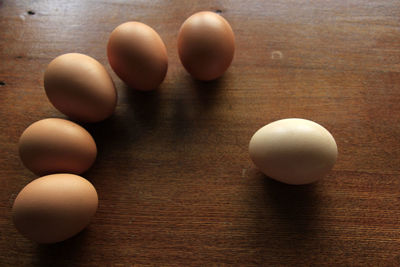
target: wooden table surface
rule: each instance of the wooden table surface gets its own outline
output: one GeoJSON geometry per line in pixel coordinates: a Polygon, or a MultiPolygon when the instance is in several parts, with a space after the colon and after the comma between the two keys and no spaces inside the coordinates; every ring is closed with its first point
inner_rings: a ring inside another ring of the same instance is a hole
{"type": "Polygon", "coordinates": [[[351,0],[187,1],[80,1],[60,0],[54,1],[0,0],[0,266],[123,266],[142,265],[165,266],[208,266],[213,265],[262,266],[400,266],[400,4],[398,0],[351,0]],[[83,176],[93,183],[99,194],[99,209],[88,228],[72,239],[55,245],[38,245],[26,239],[17,232],[11,221],[11,207],[17,193],[36,176],[23,167],[17,152],[18,137],[29,124],[46,117],[65,117],[48,103],[43,87],[43,71],[54,57],[67,52],[81,52],[96,58],[111,72],[119,94],[118,108],[112,118],[100,123],[83,125],[93,134],[99,149],[99,156],[93,167],[83,176]],[[290,186],[275,182],[258,172],[248,156],[248,143],[255,130],[270,122],[287,117],[299,117],[313,120],[326,127],[334,136],[338,145],[339,157],[334,169],[322,180],[312,185],[290,186]],[[130,20],[137,20],[152,26],[165,42],[169,55],[169,67],[166,79],[158,90],[150,93],[140,93],[126,87],[111,70],[106,57],[106,46],[110,32],[119,24],[130,20]],[[178,58],[176,41],[179,27],[188,16],[200,10],[219,11],[231,24],[236,36],[236,51],[233,63],[223,77],[216,81],[208,83],[195,82],[184,70],[178,58]]]}

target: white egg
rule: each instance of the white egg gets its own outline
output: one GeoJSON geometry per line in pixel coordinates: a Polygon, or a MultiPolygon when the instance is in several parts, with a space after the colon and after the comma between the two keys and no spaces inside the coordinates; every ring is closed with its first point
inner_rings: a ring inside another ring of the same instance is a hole
{"type": "Polygon", "coordinates": [[[289,184],[306,184],[314,182],[318,180],[328,173],[333,167],[336,161],[338,152],[336,143],[332,135],[322,126],[312,121],[303,119],[293,118],[288,119],[284,119],[273,122],[259,129],[252,137],[249,146],[249,151],[251,159],[261,172],[270,177],[281,182],[289,184]]]}

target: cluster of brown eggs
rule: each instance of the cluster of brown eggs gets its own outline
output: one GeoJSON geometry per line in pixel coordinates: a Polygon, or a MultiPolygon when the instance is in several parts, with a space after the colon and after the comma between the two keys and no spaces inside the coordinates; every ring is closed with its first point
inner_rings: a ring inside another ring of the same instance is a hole
{"type": "MultiPolygon", "coordinates": [[[[62,241],[75,235],[88,225],[98,206],[98,196],[96,190],[90,182],[79,176],[91,167],[97,156],[96,144],[90,133],[78,124],[65,119],[49,118],[32,123],[22,134],[19,141],[19,153],[23,164],[34,173],[42,177],[34,180],[23,188],[14,201],[13,210],[13,220],[16,227],[25,237],[40,243],[53,243],[62,241]]],[[[93,58],[82,54],[72,53],[59,56],[50,62],[44,74],[44,88],[49,101],[61,112],[76,121],[92,123],[101,121],[112,115],[117,103],[117,93],[111,77],[103,66],[93,58]]],[[[107,53],[110,65],[119,78],[133,89],[145,91],[157,89],[167,74],[168,60],[166,48],[161,38],[151,27],[139,22],[127,22],[118,26],[111,34],[108,42],[107,53]]],[[[178,37],[178,51],[182,64],[193,77],[200,80],[213,80],[222,75],[230,65],[234,54],[234,34],[228,22],[221,16],[212,12],[199,12],[188,18],[181,27],[178,37]]]]}
{"type": "MultiPolygon", "coordinates": [[[[16,198],[13,207],[13,220],[18,230],[27,237],[40,243],[52,243],[62,241],[76,234],[88,225],[97,208],[98,200],[96,191],[92,184],[78,175],[90,168],[97,156],[97,147],[91,135],[83,128],[77,124],[67,120],[50,118],[35,122],[24,131],[19,142],[20,157],[25,166],[36,174],[45,176],[35,180],[23,188],[16,198]]],[[[291,118],[273,122],[259,129],[250,140],[249,149],[250,156],[255,165],[265,174],[279,181],[289,184],[304,184],[314,182],[321,178],[334,166],[337,156],[337,147],[333,136],[321,125],[305,119],[291,118]]],[[[117,102],[117,94],[112,79],[103,66],[93,58],[80,54],[73,53],[59,56],[48,65],[44,77],[44,85],[49,101],[60,111],[72,119],[83,122],[96,122],[106,119],[114,112],[117,102]]],[[[168,66],[168,58],[165,46],[159,35],[147,25],[137,22],[127,22],[117,27],[110,35],[107,50],[109,62],[113,70],[126,84],[134,89],[146,91],[156,89],[165,78],[168,66]]],[[[235,47],[234,34],[228,22],[221,16],[212,12],[199,12],[188,18],[183,24],[179,32],[177,45],[180,59],[185,68],[195,79],[207,81],[220,77],[232,63],[235,47]]]]}

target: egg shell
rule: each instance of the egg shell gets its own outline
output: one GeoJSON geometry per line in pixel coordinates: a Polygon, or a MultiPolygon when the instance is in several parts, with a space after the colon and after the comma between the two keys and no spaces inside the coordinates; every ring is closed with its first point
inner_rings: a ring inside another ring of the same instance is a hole
{"type": "Polygon", "coordinates": [[[303,119],[293,118],[275,121],[259,129],[252,137],[249,146],[249,150],[250,156],[255,165],[266,175],[281,182],[289,184],[306,184],[314,182],[326,175],[333,167],[336,161],[338,151],[336,143],[332,135],[322,126],[312,121],[303,119]]]}
{"type": "Polygon", "coordinates": [[[220,15],[213,12],[204,11],[196,13],[188,18],[181,26],[178,36],[178,51],[181,62],[187,71],[196,79],[206,81],[215,79],[221,76],[229,67],[233,59],[235,48],[235,40],[233,31],[229,23],[220,15]]]}
{"type": "Polygon", "coordinates": [[[107,53],[110,65],[119,78],[125,82],[130,87],[134,89],[146,91],[153,90],[159,87],[166,75],[168,66],[168,60],[167,51],[163,41],[156,31],[149,26],[140,22],[131,21],[121,24],[113,30],[110,36],[107,47],[107,53]]]}
{"type": "Polygon", "coordinates": [[[97,153],[96,143],[90,134],[84,128],[77,124],[67,120],[55,118],[48,118],[36,122],[30,125],[22,134],[19,140],[19,155],[24,165],[33,172],[38,175],[42,175],[54,173],[66,172],[76,174],[80,174],[89,169],[96,159],[97,153]]]}
{"type": "Polygon", "coordinates": [[[50,102],[61,112],[71,118],[83,122],[96,122],[101,121],[111,116],[115,109],[117,101],[117,93],[112,80],[105,68],[97,61],[89,56],[77,53],[70,53],[59,56],[50,62],[44,74],[44,85],[46,94],[50,102]]]}
{"type": "Polygon", "coordinates": [[[56,243],[67,239],[75,235],[85,228],[89,223],[96,211],[98,206],[98,196],[96,190],[90,182],[79,176],[71,174],[53,174],[36,179],[24,187],[17,196],[14,202],[12,210],[12,216],[14,224],[19,232],[27,238],[40,243],[56,243]]]}

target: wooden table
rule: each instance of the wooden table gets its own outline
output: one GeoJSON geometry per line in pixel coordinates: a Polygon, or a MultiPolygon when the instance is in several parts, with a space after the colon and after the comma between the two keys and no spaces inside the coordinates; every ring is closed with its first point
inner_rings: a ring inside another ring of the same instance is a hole
{"type": "Polygon", "coordinates": [[[219,1],[66,1],[24,1],[2,0],[0,7],[0,266],[130,266],[134,265],[185,266],[235,265],[242,266],[400,266],[400,2],[396,0],[369,1],[365,0],[219,1]],[[45,117],[65,117],[50,105],[43,90],[43,73],[46,66],[54,57],[67,52],[79,52],[92,56],[105,65],[112,75],[119,93],[119,102],[114,116],[103,122],[84,126],[92,133],[99,147],[99,156],[94,166],[84,176],[94,184],[99,194],[99,209],[89,227],[73,239],[54,245],[38,245],[21,236],[11,223],[11,207],[16,194],[36,176],[23,167],[17,152],[18,137],[28,125],[45,117]],[[305,186],[288,186],[271,180],[255,169],[248,155],[248,141],[257,129],[271,121],[289,117],[307,118],[322,124],[335,136],[339,150],[339,158],[332,172],[320,182],[305,186]],[[152,26],[164,40],[169,54],[169,70],[165,80],[157,92],[140,93],[127,88],[115,75],[108,64],[105,50],[110,32],[119,24],[130,20],[137,20],[152,26]],[[228,72],[219,80],[208,83],[195,82],[183,69],[177,55],[177,32],[182,22],[190,15],[201,10],[220,11],[234,29],[237,47],[234,61],[228,72]]]}

